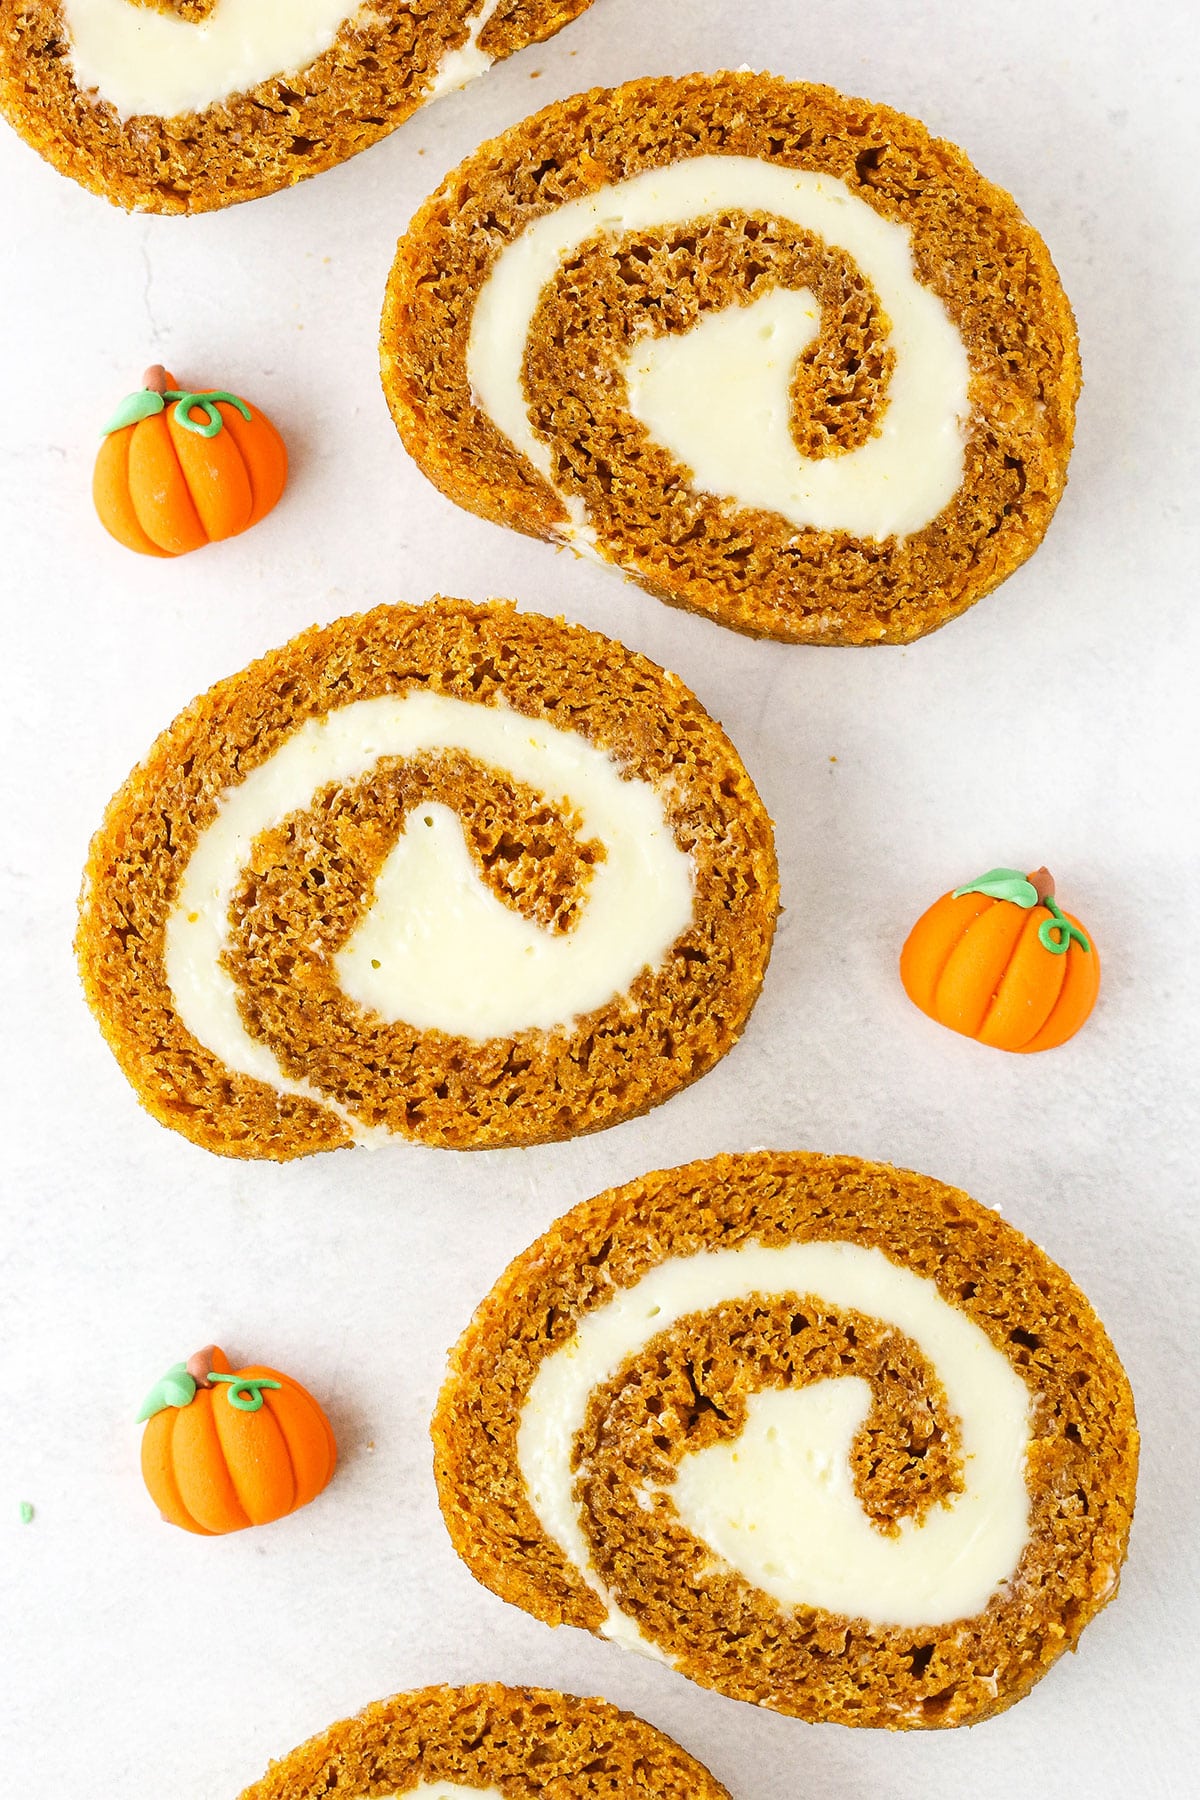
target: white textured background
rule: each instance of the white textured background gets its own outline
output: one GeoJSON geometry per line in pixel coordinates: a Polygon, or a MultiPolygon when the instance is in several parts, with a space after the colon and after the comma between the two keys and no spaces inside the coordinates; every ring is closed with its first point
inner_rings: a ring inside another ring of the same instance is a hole
{"type": "Polygon", "coordinates": [[[568,32],[417,118],[368,155],[288,194],[195,221],[125,217],[60,178],[0,127],[0,589],[3,595],[3,1237],[0,1249],[0,1790],[23,1800],[229,1800],[269,1759],[372,1697],[429,1681],[496,1677],[608,1695],[673,1732],[745,1800],[1195,1795],[1196,1563],[1196,838],[1198,226],[1194,11],[1188,0],[907,0],[601,0],[568,32]],[[446,1350],[505,1263],[564,1209],[606,1185],[688,1157],[767,1143],[885,1157],[964,1186],[1039,1240],[1090,1293],[1130,1370],[1146,1435],[1138,1517],[1122,1593],[1069,1657],[1014,1711],[971,1732],[895,1736],[807,1726],[716,1697],[581,1633],[550,1631],[478,1588],[452,1554],[436,1510],[426,1429],[446,1350]],[[704,1082],[642,1121],[560,1148],[469,1157],[402,1147],[273,1167],[212,1159],[141,1114],[82,1004],[69,949],[80,866],[104,803],[155,735],[196,692],[314,620],[435,591],[505,595],[608,631],[680,672],[731,732],[777,820],[786,907],[767,989],[740,1047],[704,1082]],[[392,430],[376,379],[376,318],[395,240],[423,195],[481,138],[590,83],[746,63],[864,93],[920,115],[1011,191],[1047,238],[1079,315],[1087,379],[1070,489],[1043,550],[996,597],[915,648],[842,651],[753,643],[663,607],[618,577],[457,512],[416,474],[392,430]],[[289,1522],[218,1542],[162,1526],[139,1481],[136,1406],[165,1366],[210,1339],[292,1371],[329,1404],[344,1460],[327,1495],[289,1522]],[[895,958],[910,921],[942,890],[992,864],[1047,862],[1106,960],[1099,1011],[1068,1049],[1026,1060],[983,1050],[928,1023],[903,998],[895,958]],[[288,435],[295,477],[277,513],[247,537],[167,566],[125,553],[100,531],[88,499],[98,428],[150,360],[261,401],[288,435]]]}

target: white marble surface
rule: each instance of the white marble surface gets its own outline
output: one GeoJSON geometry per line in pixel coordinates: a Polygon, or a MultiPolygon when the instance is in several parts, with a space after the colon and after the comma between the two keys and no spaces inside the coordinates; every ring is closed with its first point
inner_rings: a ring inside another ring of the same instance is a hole
{"type": "Polygon", "coordinates": [[[1195,1794],[1197,1432],[1185,1421],[1196,1374],[1196,736],[1198,211],[1193,8],[1074,0],[805,0],[601,0],[571,31],[419,117],[365,157],[290,193],[195,222],[125,217],[63,180],[0,128],[3,708],[3,1237],[0,1252],[0,1711],[4,1792],[30,1800],[230,1800],[269,1758],[374,1696],[439,1679],[506,1678],[605,1694],[671,1730],[745,1800],[1195,1794]],[[435,1509],[426,1426],[447,1348],[507,1259],[574,1201],[649,1167],[764,1143],[857,1152],[930,1171],[998,1206],[1075,1274],[1108,1324],[1133,1379],[1146,1438],[1138,1517],[1123,1591],[1082,1643],[1016,1710],[970,1733],[889,1736],[807,1726],[727,1701],[579,1633],[551,1632],[478,1588],[452,1554],[435,1509]],[[194,693],[317,618],[434,591],[509,595],[607,630],[681,672],[732,732],[777,819],[787,909],[765,995],[738,1050],[703,1083],[642,1121],[561,1148],[468,1157],[401,1147],[271,1168],[212,1159],[141,1115],[81,1002],[70,949],[79,868],[104,803],[155,734],[194,693]],[[591,82],[744,62],[866,93],[918,113],[1015,194],[1049,241],[1079,315],[1087,378],[1070,489],[1044,549],[997,597],[915,648],[833,652],[753,643],[662,607],[620,578],[456,512],[411,467],[390,425],[376,378],[376,319],[394,241],[419,200],[478,139],[591,82]],[[218,1542],[163,1527],[139,1484],[134,1411],[165,1366],[210,1339],[292,1370],[329,1402],[344,1458],[329,1493],[292,1521],[218,1542]],[[1046,862],[1098,938],[1107,971],[1098,1013],[1070,1048],[1031,1060],[987,1052],[932,1026],[903,999],[894,965],[907,924],[938,891],[990,864],[1046,862]],[[258,398],[289,436],[295,479],[277,513],[247,537],[171,565],[139,560],[107,540],[89,510],[97,428],[151,360],[258,398]]]}

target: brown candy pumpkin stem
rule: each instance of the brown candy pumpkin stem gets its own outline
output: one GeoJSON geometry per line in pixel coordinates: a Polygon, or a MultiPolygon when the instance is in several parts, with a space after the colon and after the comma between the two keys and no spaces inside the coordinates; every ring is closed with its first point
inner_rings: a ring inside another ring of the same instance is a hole
{"type": "Polygon", "coordinates": [[[197,1387],[207,1387],[212,1385],[210,1378],[212,1373],[214,1355],[217,1346],[209,1345],[191,1356],[186,1363],[187,1374],[195,1381],[197,1387]]]}
{"type": "Polygon", "coordinates": [[[1036,891],[1039,903],[1043,904],[1055,895],[1055,886],[1054,879],[1048,870],[1044,866],[1029,874],[1027,878],[1036,891]]]}
{"type": "Polygon", "coordinates": [[[145,389],[161,395],[166,393],[168,385],[167,372],[163,366],[156,364],[147,369],[143,378],[143,385],[145,389]]]}

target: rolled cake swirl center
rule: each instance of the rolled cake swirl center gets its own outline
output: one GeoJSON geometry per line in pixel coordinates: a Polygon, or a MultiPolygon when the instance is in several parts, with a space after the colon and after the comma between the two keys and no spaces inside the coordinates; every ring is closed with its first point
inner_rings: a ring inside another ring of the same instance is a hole
{"type": "Polygon", "coordinates": [[[854,1492],[848,1452],[869,1408],[869,1388],[858,1378],[846,1378],[752,1396],[741,1436],[683,1457],[668,1492],[683,1523],[740,1574],[788,1608],[806,1605],[876,1624],[933,1626],[983,1612],[995,1590],[1015,1573],[1028,1537],[1030,1508],[1024,1471],[1030,1435],[1030,1394],[1019,1375],[976,1322],[943,1300],[934,1283],[892,1262],[882,1251],[847,1242],[808,1242],[772,1247],[755,1244],[668,1260],[580,1320],[574,1336],[541,1363],[522,1413],[517,1452],[530,1501],[543,1527],[610,1609],[605,1634],[648,1647],[637,1627],[622,1617],[591,1563],[574,1489],[571,1457],[593,1393],[657,1336],[686,1316],[757,1295],[815,1295],[826,1305],[857,1310],[897,1329],[915,1341],[940,1379],[961,1431],[962,1490],[887,1534],[870,1524],[854,1492]]]}
{"type": "Polygon", "coordinates": [[[376,880],[373,905],[336,957],[339,982],[350,1000],[381,1017],[477,1040],[566,1026],[625,992],[646,967],[657,968],[694,913],[692,860],[677,846],[656,788],[624,773],[616,760],[581,736],[499,705],[473,704],[440,694],[412,693],[357,701],[303,724],[276,753],[223,796],[217,816],[196,842],[166,926],[165,965],[174,1003],[187,1029],[228,1067],[285,1091],[310,1095],[307,1083],[287,1077],[271,1050],[249,1034],[239,1011],[237,985],[223,963],[232,901],[256,837],[309,805],[321,788],[358,779],[383,759],[457,750],[497,768],[582,820],[581,831],[604,845],[605,857],[592,868],[578,918],[567,932],[549,932],[504,904],[480,879],[456,816],[445,806],[425,805],[410,820],[376,880]]]}
{"type": "MultiPolygon", "coordinates": [[[[167,117],[202,111],[233,94],[305,68],[332,47],[343,25],[372,9],[361,0],[220,0],[206,19],[195,21],[126,0],[61,0],[77,86],[97,91],[124,119],[137,114],[167,117]]],[[[483,0],[469,9],[470,28],[466,44],[446,55],[435,74],[427,100],[465,82],[488,67],[491,59],[478,49],[478,36],[498,6],[498,0],[483,0]]]]}
{"type": "MultiPolygon", "coordinates": [[[[522,375],[525,349],[540,297],[565,260],[596,234],[650,230],[732,210],[776,214],[850,256],[878,294],[888,317],[894,362],[880,428],[868,441],[838,456],[802,456],[788,430],[790,373],[808,338],[797,330],[796,310],[812,297],[780,290],[743,309],[701,321],[688,332],[636,346],[628,368],[631,409],[705,488],[745,508],[768,507],[796,525],[878,540],[919,532],[951,502],[963,480],[970,367],[962,339],[940,298],[916,278],[908,227],[884,218],[835,177],[741,156],[700,156],[605,186],[534,220],[500,255],[474,305],[466,365],[475,400],[521,453],[554,486],[552,452],[532,426],[522,375]],[[749,350],[752,386],[737,402],[732,431],[725,412],[749,350]],[[789,357],[759,333],[787,327],[794,347],[789,357]],[[772,418],[751,417],[750,394],[766,399],[772,418]]],[[[556,489],[568,511],[573,537],[591,539],[582,502],[556,489]]]]}

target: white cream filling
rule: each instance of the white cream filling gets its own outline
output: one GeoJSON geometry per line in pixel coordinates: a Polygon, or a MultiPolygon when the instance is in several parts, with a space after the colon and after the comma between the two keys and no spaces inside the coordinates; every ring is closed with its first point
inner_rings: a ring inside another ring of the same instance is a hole
{"type": "Polygon", "coordinates": [[[487,71],[494,59],[479,48],[479,38],[500,4],[500,0],[483,0],[483,5],[473,14],[468,39],[459,49],[448,52],[439,65],[432,83],[425,96],[427,102],[462,88],[487,71]]]}
{"type": "Polygon", "coordinates": [[[666,1493],[685,1524],[727,1564],[786,1608],[809,1605],[876,1624],[935,1625],[978,1614],[1015,1571],[1028,1536],[1029,1504],[1024,1475],[1029,1433],[1029,1393],[1016,1371],[974,1321],[942,1299],[934,1283],[893,1262],[880,1251],[847,1242],[813,1242],[770,1248],[755,1244],[668,1260],[579,1320],[573,1337],[541,1363],[521,1415],[517,1454],[528,1498],[544,1529],[610,1610],[605,1632],[644,1650],[648,1642],[620,1610],[591,1563],[574,1490],[571,1455],[593,1391],[681,1317],[758,1294],[812,1296],[832,1306],[860,1311],[911,1337],[934,1367],[960,1428],[964,1490],[890,1536],[870,1524],[855,1497],[848,1460],[850,1448],[869,1406],[869,1389],[857,1377],[828,1380],[800,1390],[763,1391],[749,1401],[747,1425],[737,1439],[684,1457],[666,1493]]]}
{"type": "MultiPolygon", "coordinates": [[[[467,354],[468,375],[476,403],[553,486],[551,451],[532,428],[522,374],[525,349],[540,298],[566,258],[597,233],[622,234],[684,223],[734,209],[776,214],[847,253],[876,290],[887,316],[895,360],[879,432],[856,450],[825,458],[801,457],[788,431],[790,383],[796,357],[812,336],[812,296],[806,291],[703,318],[687,333],[649,338],[635,345],[629,364],[630,405],[661,443],[694,472],[696,483],[742,509],[765,505],[799,527],[839,530],[878,540],[921,530],[955,497],[963,477],[970,372],[966,349],[940,298],[916,278],[909,229],[878,214],[839,179],[747,157],[700,156],[606,186],[533,221],[497,260],[474,305],[467,354]]],[[[583,506],[574,495],[560,495],[571,519],[564,536],[594,542],[583,506]]]]}
{"type": "Polygon", "coordinates": [[[677,846],[657,791],[642,779],[624,777],[616,760],[584,738],[501,706],[470,703],[422,691],[355,702],[303,724],[275,754],[222,796],[217,816],[199,836],[166,924],[164,962],[177,1013],[191,1034],[230,1069],[334,1110],[363,1142],[371,1135],[335,1100],[284,1073],[270,1049],[247,1033],[238,1010],[236,985],[220,961],[229,940],[229,910],[257,835],[310,804],[322,786],[358,780],[384,758],[459,750],[531,787],[550,804],[580,814],[583,836],[603,842],[606,857],[594,867],[577,923],[564,935],[531,924],[482,883],[456,816],[443,806],[418,808],[381,870],[368,913],[334,961],[347,996],[377,1016],[480,1040],[533,1028],[554,1030],[622,995],[646,967],[657,967],[693,916],[692,862],[677,846]]]}
{"type": "MultiPolygon", "coordinates": [[[[641,338],[630,354],[625,370],[630,410],[675,457],[691,469],[697,488],[716,494],[737,491],[744,505],[776,511],[800,525],[811,521],[795,516],[803,510],[801,459],[791,435],[789,389],[796,360],[820,332],[820,308],[811,290],[774,289],[750,305],[702,315],[688,332],[641,338]]],[[[827,464],[810,461],[810,469],[821,470],[849,459],[836,457],[827,464]]],[[[862,493],[852,481],[849,501],[862,493]]]]}
{"type": "MultiPolygon", "coordinates": [[[[248,91],[264,81],[287,76],[305,68],[332,47],[343,24],[359,15],[369,20],[372,8],[357,0],[220,0],[206,20],[191,21],[125,0],[61,0],[75,82],[81,91],[95,91],[125,119],[135,115],[166,117],[202,111],[233,94],[248,91]]],[[[468,42],[445,55],[424,98],[431,100],[484,72],[491,60],[478,49],[478,37],[499,3],[485,0],[472,16],[468,42]]]]}
{"type": "Polygon", "coordinates": [[[441,1781],[431,1783],[421,1782],[414,1788],[405,1790],[403,1794],[390,1796],[388,1800],[454,1800],[458,1797],[467,1797],[471,1800],[505,1800],[502,1791],[494,1787],[482,1788],[441,1781]]]}

